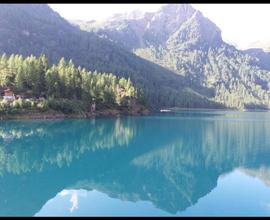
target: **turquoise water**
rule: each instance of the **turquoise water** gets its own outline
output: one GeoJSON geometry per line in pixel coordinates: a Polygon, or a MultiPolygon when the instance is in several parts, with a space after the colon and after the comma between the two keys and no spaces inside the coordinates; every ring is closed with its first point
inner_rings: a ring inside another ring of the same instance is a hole
{"type": "Polygon", "coordinates": [[[196,111],[180,111],[176,113],[165,113],[140,117],[128,117],[88,120],[0,121],[0,216],[177,216],[233,216],[242,215],[247,216],[270,215],[270,113],[262,112],[196,111]]]}

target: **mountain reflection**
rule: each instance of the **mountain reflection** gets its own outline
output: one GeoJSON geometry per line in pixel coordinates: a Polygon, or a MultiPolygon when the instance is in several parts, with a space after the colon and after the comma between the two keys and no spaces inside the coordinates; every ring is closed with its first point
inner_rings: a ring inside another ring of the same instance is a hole
{"type": "Polygon", "coordinates": [[[258,176],[269,185],[270,153],[270,113],[238,113],[230,112],[197,117],[196,113],[189,113],[189,117],[180,113],[141,117],[126,117],[114,119],[39,121],[12,121],[0,122],[0,190],[1,194],[0,203],[0,215],[34,215],[46,202],[64,189],[82,189],[89,190],[94,189],[104,193],[113,198],[132,201],[149,200],[157,207],[170,213],[181,211],[194,204],[216,187],[219,176],[236,168],[240,168],[249,175],[258,176]]]}

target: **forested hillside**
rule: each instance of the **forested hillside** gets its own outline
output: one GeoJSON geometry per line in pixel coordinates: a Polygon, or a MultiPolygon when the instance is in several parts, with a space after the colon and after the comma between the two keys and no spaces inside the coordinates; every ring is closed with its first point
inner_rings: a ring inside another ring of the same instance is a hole
{"type": "Polygon", "coordinates": [[[143,58],[169,69],[178,75],[183,77],[188,87],[210,100],[224,105],[228,107],[240,109],[259,108],[269,108],[270,104],[270,96],[269,92],[270,80],[269,66],[270,62],[269,57],[266,53],[260,53],[249,51],[241,51],[223,41],[221,35],[221,30],[212,22],[199,11],[187,4],[171,4],[162,7],[159,11],[150,13],[127,15],[117,15],[103,22],[73,22],[82,29],[110,39],[117,44],[143,58]]]}
{"type": "Polygon", "coordinates": [[[32,55],[24,58],[22,55],[15,55],[13,54],[8,57],[4,53],[0,59],[0,88],[2,91],[8,87],[15,95],[14,100],[1,100],[0,105],[0,113],[20,113],[31,110],[35,111],[44,112],[51,109],[57,111],[67,114],[76,113],[84,113],[91,112],[93,104],[95,105],[95,110],[110,109],[117,109],[130,108],[135,105],[144,103],[144,95],[135,89],[130,79],[120,78],[110,73],[92,72],[80,67],[76,67],[71,60],[67,61],[62,57],[57,65],[49,65],[48,61],[45,55],[38,57],[32,55]]]}
{"type": "Polygon", "coordinates": [[[262,109],[268,109],[270,105],[270,99],[269,86],[270,78],[268,57],[266,53],[261,54],[253,51],[241,51],[223,41],[220,29],[200,12],[196,10],[187,4],[173,4],[162,7],[159,11],[151,13],[134,13],[130,15],[117,15],[104,22],[81,22],[77,25],[71,24],[46,5],[25,5],[8,4],[0,6],[0,54],[20,54],[24,56],[32,55],[39,57],[42,53],[47,56],[51,64],[57,64],[62,57],[73,61],[75,66],[80,66],[94,72],[107,72],[132,81],[136,89],[144,94],[146,105],[153,109],[168,107],[189,107],[251,109],[257,108],[262,109]]]}
{"type": "Polygon", "coordinates": [[[118,76],[129,78],[134,84],[137,89],[144,91],[147,107],[156,108],[172,106],[193,107],[217,107],[222,106],[211,101],[190,89],[186,84],[184,77],[178,76],[169,70],[139,57],[118,46],[110,40],[98,37],[96,34],[83,31],[78,28],[74,27],[48,6],[44,4],[40,5],[36,4],[19,5],[13,4],[3,4],[0,8],[0,53],[10,55],[13,53],[28,56],[32,54],[39,57],[42,53],[46,55],[52,64],[56,64],[62,56],[68,60],[72,59],[75,65],[93,71],[104,72],[110,72],[118,76]]]}

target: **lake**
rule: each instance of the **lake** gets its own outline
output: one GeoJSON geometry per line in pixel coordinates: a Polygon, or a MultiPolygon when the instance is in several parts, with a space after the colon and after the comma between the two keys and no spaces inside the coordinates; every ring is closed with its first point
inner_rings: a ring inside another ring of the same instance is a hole
{"type": "Polygon", "coordinates": [[[180,111],[175,113],[163,113],[139,117],[103,118],[88,120],[0,121],[0,216],[199,216],[270,216],[270,113],[266,112],[204,111],[180,111]]]}

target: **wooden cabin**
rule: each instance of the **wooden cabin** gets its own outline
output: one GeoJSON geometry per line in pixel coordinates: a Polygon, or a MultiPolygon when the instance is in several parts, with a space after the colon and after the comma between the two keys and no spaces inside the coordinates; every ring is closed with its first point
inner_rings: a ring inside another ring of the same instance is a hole
{"type": "Polygon", "coordinates": [[[3,98],[4,100],[13,101],[15,98],[15,96],[13,92],[10,88],[8,88],[4,90],[4,94],[3,98]]]}

